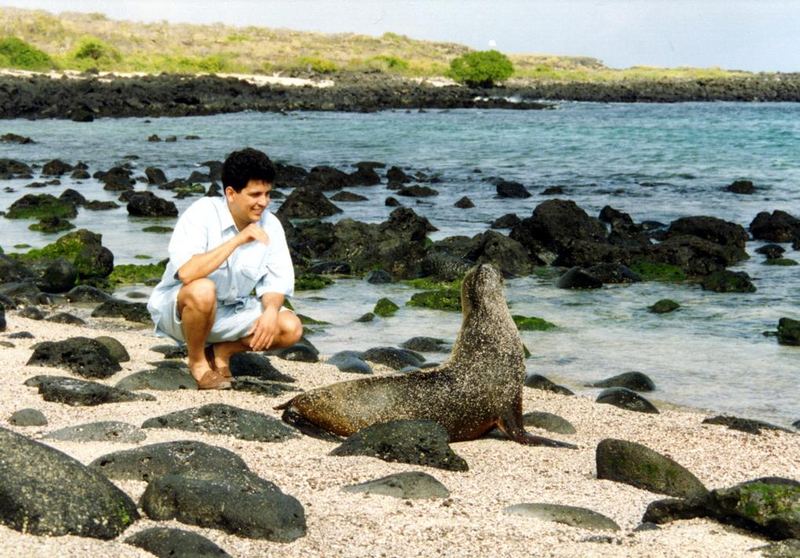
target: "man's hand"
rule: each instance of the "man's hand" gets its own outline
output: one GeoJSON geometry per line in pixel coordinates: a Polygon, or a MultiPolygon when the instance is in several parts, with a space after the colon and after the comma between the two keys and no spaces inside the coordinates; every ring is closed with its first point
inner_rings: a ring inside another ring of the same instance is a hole
{"type": "Polygon", "coordinates": [[[247,333],[248,336],[253,335],[249,343],[251,350],[256,351],[261,351],[271,346],[278,331],[278,310],[273,307],[268,307],[262,313],[247,333]]]}
{"type": "Polygon", "coordinates": [[[237,234],[237,237],[240,245],[248,243],[252,241],[257,241],[266,245],[269,244],[269,238],[266,232],[256,223],[251,223],[237,234]]]}

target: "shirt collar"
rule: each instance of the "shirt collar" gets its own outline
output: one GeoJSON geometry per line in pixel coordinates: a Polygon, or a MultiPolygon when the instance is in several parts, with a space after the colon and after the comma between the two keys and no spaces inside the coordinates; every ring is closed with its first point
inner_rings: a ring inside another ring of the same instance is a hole
{"type": "Polygon", "coordinates": [[[236,228],[235,223],[228,207],[225,196],[218,198],[213,198],[216,203],[216,208],[219,219],[221,232],[233,227],[236,228]]]}

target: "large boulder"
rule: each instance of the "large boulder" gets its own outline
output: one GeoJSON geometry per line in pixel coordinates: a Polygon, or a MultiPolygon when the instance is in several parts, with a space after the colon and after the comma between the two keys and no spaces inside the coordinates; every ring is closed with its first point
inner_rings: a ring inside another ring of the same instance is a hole
{"type": "Polygon", "coordinates": [[[136,506],[130,498],[102,475],[61,452],[0,427],[0,502],[0,522],[13,529],[31,535],[57,536],[70,535],[103,539],[113,539],[139,518],[136,506]]]}
{"type": "Polygon", "coordinates": [[[34,264],[34,269],[40,273],[36,283],[41,290],[48,293],[63,293],[71,290],[75,285],[78,278],[78,272],[75,266],[69,261],[64,258],[55,258],[55,259],[34,264]]]}
{"type": "Polygon", "coordinates": [[[454,471],[467,471],[468,466],[465,460],[453,452],[448,444],[449,436],[445,428],[436,422],[428,420],[398,420],[369,426],[353,434],[339,446],[332,451],[329,455],[342,456],[358,455],[374,457],[391,462],[397,462],[434,467],[454,471]]]}
{"type": "Polygon", "coordinates": [[[111,479],[143,481],[148,482],[153,479],[169,474],[181,474],[193,471],[226,470],[234,471],[247,470],[247,465],[238,455],[226,449],[196,441],[175,441],[148,445],[127,450],[123,450],[104,455],[91,462],[89,466],[111,479]]]}
{"type": "Polygon", "coordinates": [[[212,542],[199,534],[179,529],[160,527],[153,527],[140,531],[124,540],[128,544],[140,548],[160,558],[230,558],[229,554],[212,542]]]}
{"type": "Polygon", "coordinates": [[[732,244],[724,245],[693,235],[674,234],[662,242],[652,247],[645,259],[652,262],[674,265],[680,268],[687,274],[691,276],[704,276],[714,272],[719,271],[742,260],[743,251],[738,245],[732,244]]]}
{"type": "Polygon", "coordinates": [[[610,387],[602,391],[598,396],[596,400],[597,403],[608,404],[627,410],[644,413],[653,414],[659,414],[658,409],[648,400],[633,390],[623,387],[610,387]]]}
{"type": "Polygon", "coordinates": [[[618,439],[604,439],[597,445],[596,453],[597,479],[606,479],[631,485],[644,490],[681,498],[704,497],[708,492],[701,482],[689,471],[673,460],[637,443],[618,439]]]}
{"type": "Polygon", "coordinates": [[[800,321],[785,317],[779,319],[777,332],[777,336],[779,344],[787,345],[800,346],[800,321]]]}
{"type": "Polygon", "coordinates": [[[327,217],[343,211],[332,203],[319,189],[310,187],[301,187],[294,190],[284,201],[276,213],[280,217],[298,219],[311,219],[327,217]]]}
{"type": "Polygon", "coordinates": [[[73,218],[77,216],[77,210],[74,203],[65,199],[60,199],[50,194],[26,194],[21,198],[12,203],[6,212],[5,216],[10,219],[21,218],[25,219],[34,218],[41,219],[53,217],[66,218],[73,218]]]}
{"type": "Polygon", "coordinates": [[[41,172],[42,176],[61,176],[73,170],[73,166],[58,159],[54,159],[44,164],[41,172]]]}
{"type": "Polygon", "coordinates": [[[25,380],[24,385],[31,387],[37,387],[39,393],[45,401],[62,403],[73,406],[93,406],[110,403],[138,401],[154,401],[155,397],[149,394],[137,394],[98,383],[61,376],[40,375],[25,380]]]}
{"type": "Polygon", "coordinates": [[[141,499],[141,506],[149,518],[159,521],[175,519],[181,522],[202,527],[220,529],[228,533],[243,537],[288,543],[306,535],[306,522],[303,506],[297,499],[284,493],[274,483],[263,479],[246,469],[237,471],[208,471],[198,470],[158,477],[150,481],[141,499]]]}
{"type": "Polygon", "coordinates": [[[607,241],[607,234],[604,225],[597,219],[591,217],[572,201],[555,199],[543,202],[534,209],[531,217],[524,219],[511,230],[510,237],[525,246],[536,263],[553,263],[566,266],[579,265],[588,265],[602,261],[612,261],[619,256],[607,241]]]}
{"type": "Polygon", "coordinates": [[[661,500],[650,503],[644,515],[643,521],[661,524],[678,519],[689,519],[697,517],[710,517],[724,523],[755,532],[776,540],[800,539],[800,481],[776,477],[767,477],[744,482],[729,488],[716,489],[705,495],[686,500],[661,500]]]}
{"type": "Polygon", "coordinates": [[[121,370],[119,362],[113,358],[108,348],[100,342],[94,339],[83,337],[76,337],[56,342],[47,341],[36,344],[32,355],[26,365],[50,366],[66,369],[86,378],[107,378],[121,370]]]}
{"type": "Polygon", "coordinates": [[[11,283],[16,283],[34,279],[35,273],[27,265],[15,258],[10,257],[4,254],[0,253],[0,284],[11,283]]]}
{"type": "Polygon", "coordinates": [[[150,191],[134,192],[129,198],[127,206],[128,213],[133,216],[152,217],[175,217],[179,214],[177,208],[173,202],[159,197],[150,191]]]}
{"type": "Polygon", "coordinates": [[[749,225],[749,229],[754,239],[775,242],[791,242],[800,239],[800,220],[785,211],[776,210],[771,213],[767,212],[759,212],[749,225]]]}
{"type": "Polygon", "coordinates": [[[522,199],[531,197],[532,195],[525,187],[523,184],[517,182],[504,180],[499,180],[496,184],[496,192],[498,198],[511,198],[522,199]]]}
{"type": "Polygon", "coordinates": [[[5,158],[0,158],[0,179],[5,180],[16,178],[32,178],[33,176],[31,167],[21,161],[5,158]]]}
{"type": "Polygon", "coordinates": [[[194,432],[202,432],[227,435],[244,440],[264,442],[281,442],[297,436],[297,432],[278,419],[259,413],[223,404],[217,403],[178,411],[161,416],[148,419],[142,424],[142,428],[168,428],[194,432]]]}
{"type": "Polygon", "coordinates": [[[26,254],[26,258],[36,261],[44,259],[48,260],[60,257],[65,259],[75,266],[80,278],[98,278],[107,277],[113,271],[114,257],[110,250],[102,246],[102,236],[85,229],[80,229],[63,236],[41,249],[33,249],[26,254]]]}
{"type": "Polygon", "coordinates": [[[112,298],[103,302],[92,311],[92,317],[102,317],[123,318],[128,321],[149,324],[151,323],[151,317],[145,303],[134,302],[130,302],[112,298]]]}
{"type": "Polygon", "coordinates": [[[131,177],[132,173],[130,169],[125,166],[116,166],[106,171],[98,171],[92,176],[102,182],[105,190],[114,191],[123,191],[132,190],[136,181],[131,177]]]}
{"type": "Polygon", "coordinates": [[[356,185],[351,179],[350,175],[338,169],[329,166],[321,165],[312,168],[306,177],[305,185],[311,187],[310,189],[320,191],[335,191],[352,185],[356,185]]]}
{"type": "Polygon", "coordinates": [[[471,250],[465,255],[466,259],[476,264],[490,263],[500,270],[505,277],[524,276],[531,273],[533,266],[527,255],[527,251],[523,245],[517,241],[495,231],[489,230],[473,237],[471,250]]]}
{"type": "Polygon", "coordinates": [[[748,274],[745,271],[735,272],[728,270],[722,270],[714,272],[703,278],[701,285],[704,290],[723,293],[749,293],[756,292],[756,288],[748,274]]]}
{"type": "Polygon", "coordinates": [[[724,246],[737,247],[739,251],[735,253],[739,260],[748,258],[745,249],[745,245],[749,237],[747,231],[741,226],[715,217],[703,216],[691,216],[677,219],[671,223],[666,233],[666,237],[685,235],[694,236],[724,246]]]}

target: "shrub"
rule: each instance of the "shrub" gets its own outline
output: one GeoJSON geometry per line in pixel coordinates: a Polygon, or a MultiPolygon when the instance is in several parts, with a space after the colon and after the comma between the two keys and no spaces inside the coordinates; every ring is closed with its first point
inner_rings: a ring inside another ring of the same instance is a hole
{"type": "Polygon", "coordinates": [[[0,39],[0,54],[3,64],[16,68],[28,70],[45,70],[53,68],[54,64],[49,55],[26,42],[13,36],[0,39]]]}
{"type": "Polygon", "coordinates": [[[407,71],[409,68],[409,62],[396,56],[386,55],[379,55],[368,60],[368,63],[381,69],[399,72],[407,71]]]}
{"type": "Polygon", "coordinates": [[[71,55],[75,62],[82,67],[106,67],[121,60],[121,55],[115,48],[99,39],[95,37],[87,36],[81,39],[71,55]]]}
{"type": "Polygon", "coordinates": [[[335,73],[338,69],[337,65],[333,62],[327,59],[316,57],[302,57],[298,59],[298,65],[316,73],[323,74],[335,73]]]}
{"type": "Polygon", "coordinates": [[[471,52],[455,58],[450,65],[449,77],[460,83],[464,83],[470,86],[491,87],[495,82],[505,80],[513,74],[513,65],[507,56],[495,50],[471,52]]]}

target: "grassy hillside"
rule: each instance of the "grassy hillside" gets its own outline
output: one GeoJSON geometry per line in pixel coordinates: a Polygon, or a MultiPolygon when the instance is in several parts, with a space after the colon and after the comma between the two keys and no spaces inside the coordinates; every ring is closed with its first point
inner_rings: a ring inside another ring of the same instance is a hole
{"type": "MultiPolygon", "coordinates": [[[[326,74],[341,71],[377,71],[411,77],[440,76],[445,74],[452,59],[471,50],[460,44],[414,40],[391,32],[379,37],[352,34],[325,34],[256,27],[154,23],[139,23],[111,20],[100,14],[63,13],[57,16],[46,12],[0,7],[0,67],[14,67],[40,70],[49,68],[85,70],[90,69],[155,73],[166,72],[273,73],[294,74],[308,72],[326,74]],[[14,38],[20,39],[39,50],[25,51],[14,38]]],[[[700,77],[723,77],[743,74],[716,69],[690,69],[635,68],[616,70],[605,67],[599,60],[587,57],[571,57],[544,55],[509,55],[515,66],[514,78],[548,81],[610,81],[626,79],[696,79],[700,77]]]]}

